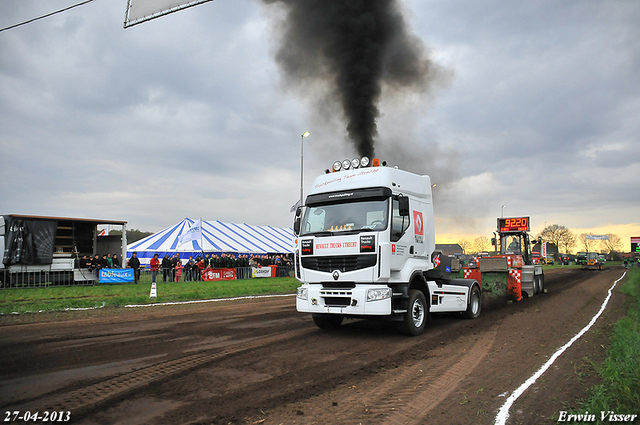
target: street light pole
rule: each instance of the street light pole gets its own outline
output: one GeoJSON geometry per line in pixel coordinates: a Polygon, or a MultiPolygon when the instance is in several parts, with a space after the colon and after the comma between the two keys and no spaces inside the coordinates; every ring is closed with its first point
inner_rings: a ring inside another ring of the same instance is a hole
{"type": "Polygon", "coordinates": [[[303,197],[304,193],[303,188],[303,144],[304,138],[308,137],[310,134],[310,132],[304,132],[301,136],[301,150],[300,171],[300,206],[303,206],[303,197]]]}
{"type": "Polygon", "coordinates": [[[501,218],[504,218],[504,214],[503,213],[504,209],[506,206],[507,205],[502,205],[501,208],[501,218]]]}

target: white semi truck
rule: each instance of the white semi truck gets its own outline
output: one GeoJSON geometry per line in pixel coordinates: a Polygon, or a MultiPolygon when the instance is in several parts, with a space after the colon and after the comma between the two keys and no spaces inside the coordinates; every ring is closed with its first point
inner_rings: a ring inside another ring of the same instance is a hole
{"type": "Polygon", "coordinates": [[[302,284],[297,291],[296,307],[299,312],[311,313],[316,326],[326,329],[339,327],[344,318],[376,318],[397,321],[402,332],[409,335],[422,334],[430,314],[459,312],[468,318],[475,318],[480,315],[482,303],[481,285],[474,279],[456,279],[451,277],[451,259],[435,251],[434,215],[430,176],[418,175],[380,164],[375,159],[369,167],[367,158],[360,160],[337,162],[327,173],[316,178],[303,206],[297,210],[294,228],[297,235],[295,253],[296,276],[302,284]]]}

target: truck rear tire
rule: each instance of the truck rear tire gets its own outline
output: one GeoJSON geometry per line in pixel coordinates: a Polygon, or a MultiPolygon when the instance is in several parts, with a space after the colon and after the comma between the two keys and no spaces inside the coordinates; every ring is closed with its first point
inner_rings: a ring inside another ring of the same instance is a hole
{"type": "Polygon", "coordinates": [[[343,320],[343,316],[339,315],[327,314],[311,314],[314,322],[318,328],[326,330],[330,330],[339,328],[343,320]]]}
{"type": "Polygon", "coordinates": [[[469,297],[469,301],[467,309],[464,314],[465,318],[470,319],[474,319],[480,316],[482,304],[481,293],[477,285],[473,285],[469,297]]]}
{"type": "Polygon", "coordinates": [[[424,293],[420,290],[412,289],[409,292],[408,308],[406,313],[404,313],[403,321],[400,324],[400,330],[404,335],[416,336],[422,334],[428,320],[428,307],[424,293]]]}

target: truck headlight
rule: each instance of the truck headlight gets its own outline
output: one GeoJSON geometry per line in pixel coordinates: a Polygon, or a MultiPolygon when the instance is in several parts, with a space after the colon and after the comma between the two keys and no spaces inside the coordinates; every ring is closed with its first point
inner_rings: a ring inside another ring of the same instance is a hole
{"type": "Polygon", "coordinates": [[[367,302],[381,300],[386,299],[391,297],[391,288],[383,288],[379,289],[369,289],[367,292],[367,302]]]}
{"type": "Polygon", "coordinates": [[[302,287],[298,287],[297,290],[297,298],[303,300],[307,300],[308,296],[308,293],[307,288],[302,287]]]}

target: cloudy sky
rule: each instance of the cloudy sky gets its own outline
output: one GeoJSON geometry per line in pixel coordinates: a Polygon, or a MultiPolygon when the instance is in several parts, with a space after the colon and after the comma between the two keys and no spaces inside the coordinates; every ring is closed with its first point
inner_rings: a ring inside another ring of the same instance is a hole
{"type": "MultiPolygon", "coordinates": [[[[128,220],[128,227],[155,232],[187,218],[290,227],[293,217],[289,210],[299,197],[301,133],[312,133],[304,142],[305,188],[335,160],[357,156],[338,109],[317,106],[318,83],[292,86],[275,59],[281,42],[283,7],[258,0],[217,0],[123,30],[126,0],[97,0],[66,12],[0,33],[0,214],[28,214],[128,220]]],[[[640,4],[637,0],[516,2],[504,0],[408,0],[400,3],[409,31],[418,37],[439,72],[427,91],[396,93],[383,89],[375,154],[397,166],[431,176],[434,182],[437,241],[444,244],[481,235],[490,236],[503,209],[505,216],[530,216],[534,233],[551,224],[562,224],[575,232],[618,233],[629,250],[629,236],[640,236],[640,4]]],[[[0,29],[78,3],[73,0],[1,0],[0,29]]]]}

